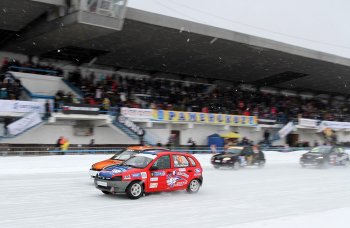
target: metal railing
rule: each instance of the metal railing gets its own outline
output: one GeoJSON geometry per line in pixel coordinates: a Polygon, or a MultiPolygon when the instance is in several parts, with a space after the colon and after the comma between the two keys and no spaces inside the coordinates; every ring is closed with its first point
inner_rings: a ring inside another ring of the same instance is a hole
{"type": "MultiPolygon", "coordinates": [[[[13,147],[8,146],[0,145],[0,156],[14,156],[37,155],[54,155],[91,154],[115,154],[125,149],[125,146],[115,147],[71,147],[66,150],[61,150],[60,148],[53,146],[30,147],[22,146],[24,147],[19,146],[13,147]]],[[[221,153],[225,150],[222,147],[218,148],[214,151],[209,147],[205,146],[193,148],[185,146],[180,147],[170,147],[171,151],[181,152],[195,154],[221,153]]],[[[309,147],[292,147],[288,148],[282,147],[267,147],[261,149],[264,151],[289,152],[304,150],[309,150],[309,147]]]]}
{"type": "Polygon", "coordinates": [[[50,70],[38,68],[27,67],[15,66],[10,66],[9,65],[8,70],[17,72],[32,73],[34,72],[41,73],[42,76],[43,72],[45,74],[53,76],[58,76],[59,72],[54,70],[50,70]]]}
{"type": "Polygon", "coordinates": [[[18,147],[0,146],[0,156],[21,155],[19,156],[30,155],[49,155],[76,154],[114,154],[119,152],[123,149],[126,147],[71,147],[65,150],[61,150],[60,148],[52,146],[50,146],[44,147],[46,146],[38,147],[18,147]]]}

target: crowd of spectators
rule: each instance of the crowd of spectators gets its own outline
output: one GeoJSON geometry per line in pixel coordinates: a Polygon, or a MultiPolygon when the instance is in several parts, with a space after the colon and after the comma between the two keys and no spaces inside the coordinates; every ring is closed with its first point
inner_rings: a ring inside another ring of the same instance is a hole
{"type": "Polygon", "coordinates": [[[294,118],[306,118],[322,120],[339,121],[350,121],[349,117],[350,111],[350,103],[343,101],[338,101],[330,99],[312,98],[304,98],[300,96],[287,96],[279,94],[275,94],[258,91],[245,91],[233,86],[216,88],[210,95],[208,105],[209,103],[209,112],[245,115],[253,115],[257,116],[261,119],[272,119],[277,120],[280,122],[286,122],[294,118]]]}
{"type": "Polygon", "coordinates": [[[10,76],[11,75],[5,74],[1,74],[0,77],[0,99],[13,100],[19,100],[21,95],[21,91],[22,87],[21,82],[19,79],[15,79],[10,76]]]}
{"type": "Polygon", "coordinates": [[[70,74],[68,80],[74,84],[83,94],[85,103],[101,105],[104,109],[117,106],[120,107],[145,108],[186,111],[201,111],[201,104],[198,103],[201,95],[206,93],[209,85],[180,82],[162,79],[140,78],[132,78],[122,77],[115,74],[106,76],[102,75],[98,76],[92,73],[84,77],[77,71],[70,74]]]}
{"type": "Polygon", "coordinates": [[[22,72],[27,73],[36,73],[44,75],[57,76],[63,76],[63,72],[64,73],[62,69],[54,66],[55,65],[46,65],[39,63],[34,63],[31,58],[26,62],[21,62],[18,60],[14,59],[10,59],[5,57],[3,60],[1,69],[1,73],[4,73],[8,71],[22,72]]]}
{"type": "Polygon", "coordinates": [[[349,103],[316,98],[306,99],[299,96],[289,96],[273,94],[259,91],[254,91],[256,92],[242,90],[237,87],[232,86],[230,87],[222,87],[217,88],[209,94],[201,97],[203,106],[202,107],[202,112],[220,113],[242,115],[253,115],[257,116],[261,119],[272,119],[283,123],[295,118],[303,118],[318,119],[336,121],[349,121],[349,103]]]}
{"type": "Polygon", "coordinates": [[[305,118],[335,121],[350,121],[350,103],[316,98],[303,98],[299,96],[288,96],[257,91],[246,91],[239,88],[239,86],[215,86],[207,84],[201,84],[162,79],[144,78],[126,78],[116,75],[96,75],[92,73],[84,77],[77,71],[70,75],[69,80],[82,91],[86,103],[103,105],[106,103],[111,107],[117,106],[120,107],[147,108],[180,111],[185,111],[211,113],[218,113],[249,116],[253,115],[257,116],[261,119],[269,119],[284,123],[294,118],[305,118]]]}
{"type": "MultiPolygon", "coordinates": [[[[108,111],[111,107],[117,109],[122,107],[160,109],[167,110],[212,113],[218,113],[249,116],[253,115],[257,116],[261,119],[269,119],[284,123],[294,118],[306,118],[322,120],[339,121],[350,121],[350,103],[346,101],[337,101],[330,99],[310,98],[306,99],[299,96],[288,96],[277,94],[262,92],[258,90],[254,91],[249,91],[241,89],[236,85],[228,84],[223,86],[207,84],[194,83],[186,81],[181,81],[147,77],[123,77],[117,74],[105,75],[107,74],[96,74],[93,72],[83,76],[79,69],[69,74],[67,79],[79,90],[83,98],[79,99],[71,93],[65,93],[62,91],[58,91],[55,97],[55,110],[59,109],[63,104],[72,103],[80,103],[92,105],[99,105],[103,111],[108,111]]],[[[47,74],[57,71],[57,75],[63,75],[63,71],[53,66],[46,65],[34,64],[31,60],[25,63],[21,63],[17,60],[4,58],[2,65],[0,80],[0,99],[19,99],[22,87],[20,81],[4,74],[8,69],[32,73],[39,73],[34,70],[48,70],[47,74]],[[15,66],[25,68],[10,68],[15,66]]],[[[40,75],[46,72],[40,71],[40,75]]]]}

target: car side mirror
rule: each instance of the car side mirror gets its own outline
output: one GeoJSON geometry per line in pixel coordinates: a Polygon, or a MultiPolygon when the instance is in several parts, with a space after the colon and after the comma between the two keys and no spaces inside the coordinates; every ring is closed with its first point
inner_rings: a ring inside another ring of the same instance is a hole
{"type": "Polygon", "coordinates": [[[154,166],[150,167],[151,172],[152,171],[157,170],[159,170],[158,166],[154,166]]]}

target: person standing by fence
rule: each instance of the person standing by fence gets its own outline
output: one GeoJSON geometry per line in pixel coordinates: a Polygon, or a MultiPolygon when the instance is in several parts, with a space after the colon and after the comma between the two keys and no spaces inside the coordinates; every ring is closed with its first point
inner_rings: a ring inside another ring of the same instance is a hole
{"type": "Polygon", "coordinates": [[[45,117],[47,120],[50,116],[51,118],[51,109],[50,105],[49,100],[46,100],[45,107],[45,117]]]}
{"type": "MultiPolygon", "coordinates": [[[[68,149],[70,144],[68,139],[64,138],[63,138],[61,142],[62,142],[61,146],[61,150],[63,151],[67,151],[68,149]]],[[[63,152],[62,152],[63,154],[65,153],[63,152]]]]}

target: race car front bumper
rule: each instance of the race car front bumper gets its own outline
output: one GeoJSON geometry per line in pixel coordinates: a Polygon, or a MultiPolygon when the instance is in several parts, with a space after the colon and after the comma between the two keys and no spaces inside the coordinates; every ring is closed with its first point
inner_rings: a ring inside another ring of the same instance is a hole
{"type": "Polygon", "coordinates": [[[94,178],[96,177],[99,171],[90,169],[89,171],[89,175],[94,178]]]}
{"type": "Polygon", "coordinates": [[[107,191],[113,194],[118,193],[125,193],[125,191],[127,187],[130,183],[132,181],[120,181],[108,180],[104,180],[99,178],[95,178],[94,183],[96,188],[102,191],[107,191]]]}
{"type": "Polygon", "coordinates": [[[320,159],[321,160],[315,160],[317,159],[313,160],[308,160],[304,159],[306,160],[300,160],[300,165],[305,166],[321,166],[324,162],[324,161],[320,159]]]}

